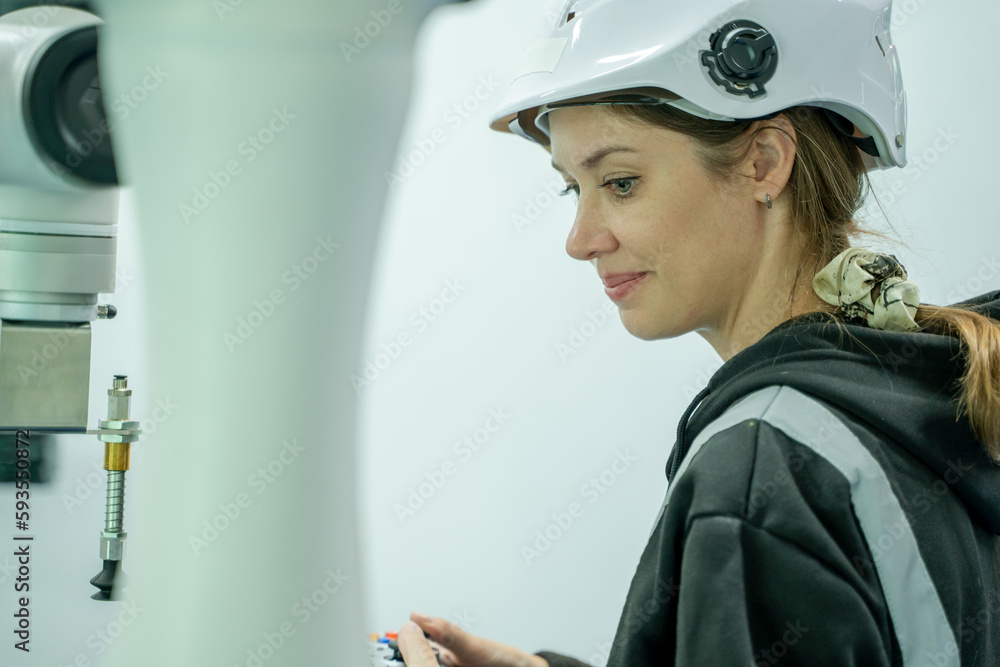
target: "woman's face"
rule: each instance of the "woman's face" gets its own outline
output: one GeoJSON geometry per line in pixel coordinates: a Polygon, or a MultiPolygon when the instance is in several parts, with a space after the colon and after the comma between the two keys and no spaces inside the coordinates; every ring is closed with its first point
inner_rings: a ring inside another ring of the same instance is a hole
{"type": "Polygon", "coordinates": [[[620,120],[599,105],[556,109],[549,113],[553,165],[579,197],[574,223],[565,244],[569,256],[594,263],[609,297],[618,305],[622,321],[629,333],[646,340],[674,337],[690,331],[719,332],[734,324],[740,302],[760,258],[763,235],[762,201],[766,190],[754,178],[738,179],[734,186],[720,187],[703,172],[694,154],[691,137],[662,128],[620,120]]]}

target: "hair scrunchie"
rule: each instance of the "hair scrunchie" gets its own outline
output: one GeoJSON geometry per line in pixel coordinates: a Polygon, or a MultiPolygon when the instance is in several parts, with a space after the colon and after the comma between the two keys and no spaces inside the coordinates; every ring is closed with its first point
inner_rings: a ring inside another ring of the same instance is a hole
{"type": "Polygon", "coordinates": [[[850,247],[839,255],[814,277],[813,286],[818,296],[831,305],[838,306],[847,317],[865,321],[871,328],[892,331],[914,331],[920,328],[914,319],[920,302],[920,290],[916,284],[907,280],[907,273],[896,257],[850,247]],[[871,295],[877,286],[879,290],[877,297],[871,295]]]}

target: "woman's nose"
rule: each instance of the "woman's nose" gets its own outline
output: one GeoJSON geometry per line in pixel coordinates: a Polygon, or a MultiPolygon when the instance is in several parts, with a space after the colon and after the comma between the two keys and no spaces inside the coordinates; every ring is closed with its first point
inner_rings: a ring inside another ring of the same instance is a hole
{"type": "Polygon", "coordinates": [[[573,258],[584,261],[589,261],[601,254],[606,254],[614,251],[618,245],[614,236],[605,224],[601,212],[593,202],[584,202],[582,198],[578,205],[574,222],[567,239],[566,246],[567,253],[573,258]]]}

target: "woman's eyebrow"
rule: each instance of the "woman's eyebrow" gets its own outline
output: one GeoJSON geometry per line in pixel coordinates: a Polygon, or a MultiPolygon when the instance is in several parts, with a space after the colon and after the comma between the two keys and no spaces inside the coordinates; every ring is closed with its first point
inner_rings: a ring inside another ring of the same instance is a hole
{"type": "MultiPolygon", "coordinates": [[[[610,146],[599,149],[590,156],[580,162],[578,167],[582,171],[587,171],[596,167],[608,155],[617,152],[621,152],[640,153],[636,149],[625,146],[610,146]]],[[[553,160],[551,166],[562,174],[567,172],[553,160]]]]}

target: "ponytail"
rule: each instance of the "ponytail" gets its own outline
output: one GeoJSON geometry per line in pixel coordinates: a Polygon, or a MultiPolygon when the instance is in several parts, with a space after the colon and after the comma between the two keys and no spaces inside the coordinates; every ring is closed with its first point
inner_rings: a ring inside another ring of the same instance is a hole
{"type": "Polygon", "coordinates": [[[924,331],[952,336],[960,340],[966,370],[959,382],[960,386],[959,406],[956,418],[967,413],[974,435],[984,444],[989,455],[995,462],[1000,463],[1000,322],[972,310],[926,305],[922,304],[917,311],[915,319],[924,331]]]}

